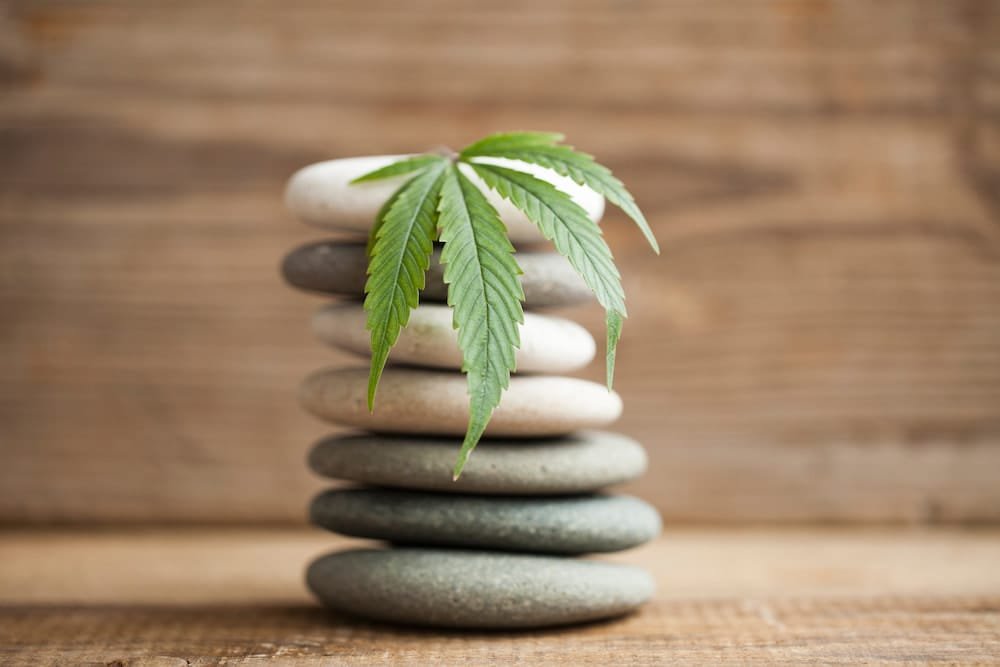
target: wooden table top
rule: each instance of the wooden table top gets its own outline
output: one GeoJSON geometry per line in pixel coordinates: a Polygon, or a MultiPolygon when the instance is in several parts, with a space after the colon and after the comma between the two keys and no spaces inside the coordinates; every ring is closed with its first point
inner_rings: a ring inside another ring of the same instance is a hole
{"type": "Polygon", "coordinates": [[[513,633],[431,631],[366,623],[331,614],[316,606],[301,583],[303,565],[319,552],[348,545],[350,541],[309,530],[276,528],[116,529],[96,530],[5,530],[0,536],[0,664],[140,664],[144,665],[269,664],[563,664],[567,665],[650,664],[672,661],[709,663],[980,662],[1000,660],[1000,530],[693,528],[674,530],[653,544],[611,559],[643,565],[655,573],[661,592],[639,613],[615,621],[561,629],[513,633]]]}

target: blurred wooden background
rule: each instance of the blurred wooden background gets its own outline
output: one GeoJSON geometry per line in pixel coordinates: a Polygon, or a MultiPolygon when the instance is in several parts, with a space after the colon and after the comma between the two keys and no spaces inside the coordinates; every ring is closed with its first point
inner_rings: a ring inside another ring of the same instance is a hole
{"type": "MultiPolygon", "coordinates": [[[[633,490],[656,502],[668,520],[990,521],[1000,519],[1000,14],[996,2],[656,1],[505,2],[502,6],[457,1],[119,2],[5,2],[0,16],[0,521],[303,521],[307,497],[322,485],[305,471],[304,452],[326,429],[300,411],[293,397],[298,379],[316,366],[344,360],[312,340],[306,321],[319,300],[287,289],[276,275],[279,259],[291,246],[323,235],[297,224],[281,207],[282,183],[295,168],[323,158],[457,145],[498,129],[557,129],[617,170],[652,220],[665,254],[656,259],[619,213],[609,214],[605,227],[624,273],[631,307],[620,354],[618,385],[627,405],[620,427],[651,449],[652,470],[633,490]]],[[[567,312],[599,331],[596,307],[567,312]]]]}

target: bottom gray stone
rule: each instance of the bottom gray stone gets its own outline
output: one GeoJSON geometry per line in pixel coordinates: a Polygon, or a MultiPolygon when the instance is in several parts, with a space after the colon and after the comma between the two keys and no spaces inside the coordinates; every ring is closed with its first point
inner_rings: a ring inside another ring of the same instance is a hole
{"type": "Polygon", "coordinates": [[[348,550],[322,556],[308,567],[307,584],[323,604],[337,611],[380,621],[419,625],[461,628],[530,628],[592,621],[627,614],[650,599],[656,587],[650,574],[633,566],[556,557],[471,551],[401,548],[348,550]]]}

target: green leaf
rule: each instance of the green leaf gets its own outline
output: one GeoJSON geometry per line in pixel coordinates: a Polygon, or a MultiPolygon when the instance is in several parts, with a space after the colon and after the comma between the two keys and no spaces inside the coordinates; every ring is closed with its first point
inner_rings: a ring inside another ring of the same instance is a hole
{"type": "Polygon", "coordinates": [[[495,164],[490,158],[502,158],[544,166],[600,193],[634,219],[657,253],[659,249],[647,221],[622,183],[590,156],[558,144],[564,139],[558,133],[516,132],[493,135],[468,146],[457,156],[420,155],[403,159],[358,177],[355,184],[408,174],[412,176],[391,196],[378,213],[367,246],[369,261],[365,306],[373,349],[368,391],[369,410],[373,408],[377,386],[391,349],[419,299],[436,237],[445,244],[441,256],[448,293],[470,395],[469,422],[453,475],[457,478],[484,433],[515,368],[524,297],[506,228],[476,183],[469,179],[470,169],[490,187],[526,214],[583,278],[606,311],[608,388],[612,386],[616,351],[626,314],[620,277],[600,228],[572,198],[547,182],[524,171],[495,164]]]}
{"type": "Polygon", "coordinates": [[[441,161],[409,181],[400,188],[382,219],[369,261],[364,307],[367,313],[367,327],[370,331],[372,353],[368,389],[368,408],[372,411],[377,386],[391,349],[398,338],[400,329],[408,323],[410,311],[418,305],[419,291],[423,289],[432,251],[437,224],[437,202],[445,170],[445,162],[441,161]]]}
{"type": "Polygon", "coordinates": [[[521,146],[487,146],[474,152],[463,152],[463,157],[498,157],[526,162],[549,168],[561,175],[568,177],[577,183],[588,187],[600,194],[634,220],[655,252],[660,254],[658,243],[645,217],[624,185],[605,167],[595,162],[592,156],[574,150],[570,147],[550,145],[523,145],[521,146]]]}
{"type": "Polygon", "coordinates": [[[497,150],[514,150],[520,148],[539,146],[550,146],[562,141],[565,136],[559,133],[539,132],[510,132],[495,134],[473,143],[464,148],[460,154],[460,159],[476,155],[488,155],[497,150]]]}
{"type": "MultiPolygon", "coordinates": [[[[545,237],[553,242],[559,252],[567,258],[593,292],[606,311],[619,314],[618,333],[613,337],[609,334],[609,359],[613,362],[608,375],[613,371],[614,348],[621,328],[620,319],[626,316],[623,289],[620,282],[620,275],[614,263],[611,251],[604,240],[599,226],[589,218],[584,210],[567,195],[547,182],[521,171],[486,163],[470,163],[474,170],[489,186],[523,212],[528,219],[536,223],[545,237]]],[[[609,327],[613,322],[609,318],[609,327]]]]}
{"type": "Polygon", "coordinates": [[[405,189],[405,184],[392,194],[380,208],[376,215],[375,220],[369,233],[366,245],[366,256],[370,260],[379,231],[384,223],[386,215],[393,205],[401,192],[405,189]]]}
{"type": "Polygon", "coordinates": [[[521,272],[513,256],[514,249],[507,237],[506,228],[479,188],[462,173],[456,164],[447,170],[442,187],[439,208],[440,240],[444,242],[440,261],[445,265],[444,280],[448,286],[448,303],[454,308],[453,323],[458,330],[458,342],[463,354],[463,370],[467,375],[470,398],[470,420],[454,471],[454,479],[458,478],[471,452],[482,436],[502,393],[509,385],[510,373],[515,369],[515,351],[520,345],[518,325],[523,322],[522,303],[524,296],[518,277],[521,272]]]}
{"type": "Polygon", "coordinates": [[[445,157],[434,155],[418,155],[409,158],[405,158],[355,178],[350,183],[355,184],[391,178],[423,169],[435,163],[444,163],[445,157]]]}
{"type": "Polygon", "coordinates": [[[606,355],[606,381],[609,391],[612,389],[615,366],[616,350],[621,334],[623,323],[623,317],[621,313],[609,309],[606,313],[606,330],[607,334],[606,355]]]}

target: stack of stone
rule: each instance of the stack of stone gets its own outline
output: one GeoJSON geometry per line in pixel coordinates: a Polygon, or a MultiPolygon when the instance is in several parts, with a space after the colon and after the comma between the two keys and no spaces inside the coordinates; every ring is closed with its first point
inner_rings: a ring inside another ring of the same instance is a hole
{"type": "MultiPolygon", "coordinates": [[[[359,484],[322,493],[311,504],[311,518],[315,524],[340,534],[388,542],[392,547],[346,550],[321,557],[308,568],[307,583],[322,602],[337,610],[379,620],[454,627],[533,627],[585,621],[624,614],[650,598],[655,585],[647,573],[635,567],[573,558],[585,554],[617,551],[640,545],[660,533],[657,511],[636,497],[601,494],[600,489],[638,477],[647,467],[643,447],[622,435],[594,430],[613,422],[622,411],[619,397],[599,384],[560,375],[580,368],[592,361],[597,346],[588,332],[572,321],[531,311],[581,302],[591,295],[564,258],[554,253],[523,249],[541,240],[534,226],[514,209],[489,193],[518,249],[526,311],[515,377],[459,481],[450,475],[468,420],[468,396],[441,268],[435,254],[421,301],[401,335],[382,377],[373,415],[366,407],[367,365],[319,370],[302,383],[299,397],[306,410],[329,422],[363,431],[324,439],[311,452],[309,464],[318,475],[359,484]]],[[[297,248],[286,257],[282,270],[287,281],[299,288],[348,298],[320,309],[312,320],[315,333],[327,345],[366,356],[370,345],[361,301],[366,275],[365,233],[400,180],[349,186],[350,179],[391,162],[395,155],[324,162],[301,170],[290,181],[286,200],[294,214],[309,225],[360,232],[358,239],[322,241],[297,248]]],[[[528,168],[574,197],[596,222],[603,212],[603,198],[548,171],[528,168]]]]}

